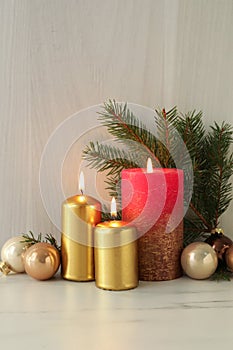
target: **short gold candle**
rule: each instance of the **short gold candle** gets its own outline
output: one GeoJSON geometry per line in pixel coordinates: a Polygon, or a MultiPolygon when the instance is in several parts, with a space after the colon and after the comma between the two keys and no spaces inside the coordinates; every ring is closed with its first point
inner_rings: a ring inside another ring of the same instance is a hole
{"type": "Polygon", "coordinates": [[[95,199],[86,195],[77,195],[67,199],[62,206],[62,225],[61,248],[62,265],[61,272],[64,279],[76,281],[89,281],[94,280],[94,245],[93,238],[94,226],[101,221],[101,204],[95,199]]]}
{"type": "Polygon", "coordinates": [[[126,222],[114,220],[112,221],[104,222],[100,223],[96,226],[94,234],[95,246],[95,272],[96,286],[103,289],[110,290],[125,290],[137,287],[138,283],[138,262],[137,251],[136,228],[128,226],[126,222]]]}

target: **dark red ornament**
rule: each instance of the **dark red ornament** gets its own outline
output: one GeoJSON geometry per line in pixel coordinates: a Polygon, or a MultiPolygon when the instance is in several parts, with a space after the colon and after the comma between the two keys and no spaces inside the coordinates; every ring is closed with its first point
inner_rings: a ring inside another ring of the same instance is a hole
{"type": "Polygon", "coordinates": [[[233,243],[233,241],[228,237],[224,235],[222,230],[221,229],[217,229],[204,241],[207,243],[211,245],[217,253],[218,259],[223,260],[226,251],[233,243]]]}

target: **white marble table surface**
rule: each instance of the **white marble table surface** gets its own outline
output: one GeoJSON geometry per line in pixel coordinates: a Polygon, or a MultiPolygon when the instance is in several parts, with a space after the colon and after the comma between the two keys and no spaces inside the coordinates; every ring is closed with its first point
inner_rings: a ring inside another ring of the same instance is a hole
{"type": "Polygon", "coordinates": [[[117,292],[110,292],[96,288],[94,282],[84,283],[71,282],[60,279],[59,275],[50,281],[39,282],[24,274],[0,277],[0,343],[1,349],[68,349],[100,349],[104,350],[127,349],[149,349],[168,350],[185,349],[189,350],[216,349],[233,349],[233,282],[196,281],[185,277],[176,280],[163,282],[140,282],[139,287],[131,291],[117,292]]]}

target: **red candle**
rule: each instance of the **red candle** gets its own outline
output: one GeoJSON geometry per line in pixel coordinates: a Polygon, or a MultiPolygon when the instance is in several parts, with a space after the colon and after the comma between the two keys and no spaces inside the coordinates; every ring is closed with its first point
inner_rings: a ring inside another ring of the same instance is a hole
{"type": "Polygon", "coordinates": [[[136,226],[139,233],[139,278],[142,280],[166,280],[176,278],[181,276],[180,256],[183,246],[183,171],[178,169],[153,168],[149,159],[147,169],[126,169],[122,171],[122,219],[136,226]]]}

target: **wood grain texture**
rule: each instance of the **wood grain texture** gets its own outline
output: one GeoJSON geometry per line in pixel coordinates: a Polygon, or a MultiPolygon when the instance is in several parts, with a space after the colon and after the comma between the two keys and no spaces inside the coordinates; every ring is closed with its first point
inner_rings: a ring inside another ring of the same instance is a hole
{"type": "MultiPolygon", "coordinates": [[[[233,72],[232,68],[233,56],[233,2],[229,0],[143,0],[0,0],[0,117],[1,123],[0,134],[2,146],[0,155],[1,163],[0,183],[1,199],[0,221],[1,225],[0,245],[11,235],[30,230],[60,234],[50,221],[45,211],[41,200],[38,175],[42,151],[49,137],[56,127],[70,115],[83,108],[102,102],[108,98],[113,97],[120,100],[133,102],[151,107],[162,106],[170,107],[176,104],[183,112],[194,108],[203,110],[207,124],[214,121],[226,120],[233,123],[232,111],[233,91],[233,72]]],[[[231,217],[233,213],[233,205],[224,216],[223,224],[227,233],[231,233],[232,228],[231,217]]],[[[50,186],[57,186],[56,182],[50,186]]]]}

